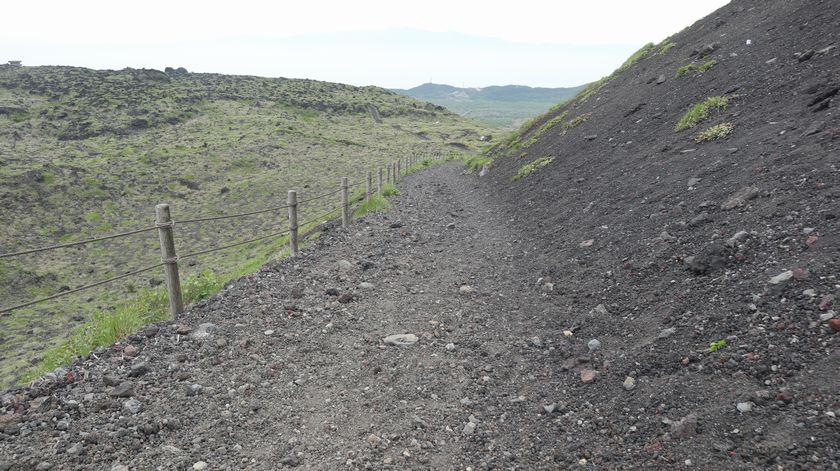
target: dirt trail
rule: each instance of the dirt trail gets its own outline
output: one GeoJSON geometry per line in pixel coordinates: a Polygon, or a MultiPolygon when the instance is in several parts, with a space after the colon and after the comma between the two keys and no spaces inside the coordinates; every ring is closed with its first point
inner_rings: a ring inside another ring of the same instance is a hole
{"type": "Polygon", "coordinates": [[[74,381],[68,385],[47,384],[32,391],[4,397],[4,407],[24,414],[6,416],[8,431],[0,442],[0,469],[69,469],[110,469],[117,463],[132,469],[182,469],[204,461],[210,469],[275,469],[285,466],[319,469],[394,468],[462,469],[495,466],[556,467],[551,447],[532,450],[531,435],[553,425],[542,407],[559,401],[545,392],[557,370],[551,363],[551,340],[539,340],[550,305],[527,266],[514,263],[523,250],[474,176],[462,176],[460,164],[442,165],[406,179],[392,210],[356,221],[349,232],[333,232],[307,250],[301,260],[268,266],[208,301],[193,307],[177,322],[155,326],[73,368],[74,381]],[[410,346],[385,346],[382,338],[394,334],[415,334],[419,340],[410,346]],[[199,339],[203,323],[212,323],[205,338],[199,339]]]}
{"type": "MultiPolygon", "coordinates": [[[[155,469],[419,469],[448,470],[593,468],[598,469],[798,469],[804,460],[808,469],[837,469],[837,428],[832,372],[838,356],[828,348],[802,377],[790,375],[784,388],[746,376],[751,359],[732,362],[748,354],[727,353],[728,363],[681,340],[681,324],[667,329],[659,320],[666,305],[630,299],[623,305],[610,296],[610,273],[593,270],[589,247],[545,251],[545,232],[539,242],[515,231],[525,214],[518,208],[502,205],[486,180],[462,173],[462,165],[450,162],[406,178],[391,210],[356,220],[349,231],[330,230],[296,260],[270,264],[188,311],[176,321],[153,326],[33,388],[4,394],[0,419],[0,469],[100,469],[117,471],[155,469]],[[411,345],[386,345],[386,336],[407,334],[411,345]]],[[[747,349],[743,340],[732,337],[732,353],[747,349]]],[[[556,238],[568,238],[567,227],[557,227],[556,238]]]]}

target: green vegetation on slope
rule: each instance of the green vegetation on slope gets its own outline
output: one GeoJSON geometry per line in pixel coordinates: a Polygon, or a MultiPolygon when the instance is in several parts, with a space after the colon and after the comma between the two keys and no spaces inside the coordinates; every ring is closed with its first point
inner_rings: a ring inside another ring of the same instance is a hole
{"type": "Polygon", "coordinates": [[[538,169],[544,167],[554,161],[553,157],[544,156],[537,159],[530,163],[523,165],[519,168],[517,173],[510,179],[514,182],[526,177],[538,169]]]}
{"type": "Polygon", "coordinates": [[[728,106],[730,97],[722,96],[712,96],[702,102],[694,104],[679,120],[675,127],[675,132],[679,132],[684,130],[689,129],[706,120],[710,117],[712,111],[719,111],[724,110],[728,106]]]}
{"type": "MultiPolygon", "coordinates": [[[[100,71],[67,67],[0,68],[0,195],[6,203],[0,211],[5,225],[0,241],[0,252],[72,241],[149,226],[153,221],[155,203],[170,203],[175,221],[200,216],[215,216],[283,205],[288,189],[297,189],[300,200],[338,188],[339,177],[348,176],[352,185],[362,182],[365,173],[404,155],[476,150],[485,144],[478,138],[493,130],[436,107],[374,87],[358,87],[314,81],[205,74],[167,73],[151,70],[100,71]]],[[[157,235],[151,232],[80,247],[10,259],[0,265],[0,298],[6,306],[95,282],[155,263],[159,258],[157,235]]],[[[0,316],[1,375],[11,382],[31,356],[55,344],[92,312],[114,313],[130,295],[161,283],[162,273],[150,273],[0,316]]],[[[284,229],[284,211],[238,219],[175,225],[176,246],[179,254],[211,248],[284,229]]],[[[251,270],[257,268],[271,239],[200,256],[180,265],[184,278],[212,269],[220,278],[224,267],[238,267],[247,261],[251,270]]],[[[301,206],[302,221],[338,205],[338,195],[301,206]]]]}

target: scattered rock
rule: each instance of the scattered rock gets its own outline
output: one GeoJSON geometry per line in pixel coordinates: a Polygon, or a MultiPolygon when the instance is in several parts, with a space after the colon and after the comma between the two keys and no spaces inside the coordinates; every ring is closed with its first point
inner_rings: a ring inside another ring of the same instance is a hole
{"type": "Polygon", "coordinates": [[[594,313],[602,315],[607,315],[610,313],[609,312],[604,304],[598,304],[593,310],[594,313]]]}
{"type": "Polygon", "coordinates": [[[790,270],[788,270],[770,278],[769,283],[772,284],[779,284],[786,281],[790,280],[793,276],[793,272],[790,270]]]}
{"type": "Polygon", "coordinates": [[[203,461],[198,461],[192,465],[192,469],[197,471],[201,471],[207,469],[209,464],[203,461]]]}
{"type": "Polygon", "coordinates": [[[543,348],[544,345],[542,340],[539,336],[535,336],[528,339],[528,343],[532,346],[538,348],[543,348]]]}
{"type": "Polygon", "coordinates": [[[136,356],[139,352],[139,348],[136,347],[132,345],[127,345],[123,350],[123,355],[127,357],[132,358],[136,356]]]}
{"type": "Polygon", "coordinates": [[[325,290],[325,294],[329,296],[339,296],[341,293],[339,289],[331,287],[325,290]]]}
{"type": "Polygon", "coordinates": [[[809,279],[810,275],[808,271],[808,270],[801,268],[795,268],[792,270],[792,275],[795,280],[800,281],[805,281],[809,279]]]}
{"type": "Polygon", "coordinates": [[[367,290],[375,288],[373,287],[375,286],[371,283],[367,282],[363,282],[359,284],[359,288],[367,290]]]}
{"type": "Polygon", "coordinates": [[[380,437],[375,434],[370,434],[367,439],[368,444],[374,447],[378,446],[381,442],[382,441],[380,437]]]}
{"type": "Polygon", "coordinates": [[[780,389],[776,396],[776,400],[781,402],[788,403],[792,402],[794,398],[793,394],[790,390],[786,389],[780,389]]]}
{"type": "Polygon", "coordinates": [[[413,334],[394,334],[383,338],[383,342],[387,345],[396,346],[408,345],[412,345],[418,342],[418,337],[413,334]]]}
{"type": "Polygon", "coordinates": [[[83,449],[83,445],[80,443],[75,443],[66,450],[66,453],[70,455],[79,455],[82,453],[83,449]]]}
{"type": "Polygon", "coordinates": [[[742,413],[750,412],[751,411],[754,404],[751,402],[738,402],[736,406],[737,410],[742,413]]]}
{"type": "Polygon", "coordinates": [[[634,378],[629,376],[627,376],[623,382],[623,386],[625,390],[629,391],[634,389],[636,384],[636,382],[634,378]]]}
{"type": "Polygon", "coordinates": [[[474,290],[472,286],[468,285],[462,285],[459,289],[459,293],[463,295],[469,294],[473,292],[474,290]]]}
{"type": "Polygon", "coordinates": [[[594,243],[594,239],[587,239],[589,240],[585,240],[580,243],[579,246],[583,248],[592,246],[594,243]]]}
{"type": "Polygon", "coordinates": [[[739,190],[735,193],[725,202],[721,205],[721,209],[726,210],[731,210],[743,206],[747,202],[757,197],[760,193],[760,189],[753,186],[748,186],[739,190]]]}
{"type": "Polygon", "coordinates": [[[687,186],[690,188],[696,187],[702,180],[701,178],[693,177],[689,178],[687,182],[687,186]]]}
{"type": "Polygon", "coordinates": [[[453,352],[456,348],[455,344],[453,343],[447,343],[445,347],[447,351],[453,352]]]}
{"type": "Polygon", "coordinates": [[[666,81],[666,77],[664,74],[660,74],[657,78],[656,81],[657,85],[664,83],[666,81]]]}
{"type": "Polygon", "coordinates": [[[299,456],[293,453],[286,456],[280,460],[280,464],[286,466],[291,467],[295,467],[299,466],[302,462],[299,456]]]}
{"type": "Polygon", "coordinates": [[[821,311],[826,311],[833,302],[834,300],[834,295],[832,294],[827,294],[822,297],[818,307],[821,311]]]}
{"type": "Polygon", "coordinates": [[[671,423],[670,435],[675,438],[683,438],[691,436],[696,433],[698,418],[695,414],[689,414],[678,421],[671,423]]]}
{"type": "Polygon", "coordinates": [[[659,339],[663,339],[667,338],[671,336],[676,332],[676,328],[666,328],[659,332],[658,336],[656,337],[659,339]]]}
{"type": "Polygon", "coordinates": [[[584,384],[588,384],[594,382],[598,376],[598,372],[594,370],[588,369],[581,369],[580,372],[580,379],[584,384]]]}
{"type": "Polygon", "coordinates": [[[110,396],[115,397],[125,398],[133,396],[134,393],[133,384],[129,382],[123,382],[117,386],[112,389],[109,393],[110,396]]]}
{"type": "Polygon", "coordinates": [[[828,323],[829,327],[831,328],[836,332],[840,332],[840,319],[830,319],[828,323]]]}
{"type": "Polygon", "coordinates": [[[455,223],[453,222],[451,222],[446,225],[447,230],[448,229],[454,229],[455,227],[455,223]]]}
{"type": "Polygon", "coordinates": [[[128,412],[132,414],[136,414],[140,413],[143,409],[143,404],[139,401],[133,398],[131,398],[123,403],[123,409],[128,412]]]}
{"type": "Polygon", "coordinates": [[[588,347],[590,351],[595,351],[600,349],[601,347],[601,342],[596,339],[592,339],[587,343],[587,347],[588,347]]]}
{"type": "Polygon", "coordinates": [[[337,268],[341,271],[347,271],[351,270],[353,266],[352,266],[351,262],[350,262],[346,260],[339,260],[337,263],[337,268]]]}
{"type": "Polygon", "coordinates": [[[128,374],[129,377],[139,377],[147,374],[150,370],[148,363],[144,362],[140,362],[132,365],[128,374]]]}
{"type": "Polygon", "coordinates": [[[735,247],[741,242],[749,237],[749,231],[742,230],[735,233],[732,237],[728,239],[726,245],[730,247],[735,247]]]}
{"type": "Polygon", "coordinates": [[[548,414],[552,414],[555,410],[556,408],[556,404],[554,403],[551,404],[543,406],[543,410],[548,414]]]}
{"type": "Polygon", "coordinates": [[[354,299],[354,294],[349,292],[345,292],[338,297],[338,302],[342,304],[347,304],[353,301],[354,299]]]}
{"type": "Polygon", "coordinates": [[[189,335],[195,340],[201,340],[209,337],[213,335],[219,329],[216,325],[212,323],[202,323],[189,335]]]}

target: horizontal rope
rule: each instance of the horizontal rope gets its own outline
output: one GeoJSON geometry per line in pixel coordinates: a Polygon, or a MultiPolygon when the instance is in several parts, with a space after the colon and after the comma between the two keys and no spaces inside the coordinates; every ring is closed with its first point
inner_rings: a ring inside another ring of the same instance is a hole
{"type": "Polygon", "coordinates": [[[247,216],[270,212],[275,212],[280,210],[289,208],[289,205],[282,205],[284,206],[273,207],[244,213],[240,213],[228,215],[204,217],[183,220],[179,220],[177,224],[184,224],[208,221],[227,219],[247,216]]]}
{"type": "Polygon", "coordinates": [[[334,195],[340,193],[342,189],[340,188],[336,190],[309,198],[301,200],[298,201],[298,204],[302,204],[317,200],[326,197],[334,195]]]}
{"type": "Polygon", "coordinates": [[[60,244],[15,252],[0,254],[0,258],[5,258],[22,255],[46,251],[66,248],[76,246],[83,245],[94,242],[118,238],[145,232],[156,230],[158,226],[153,226],[131,231],[100,237],[64,244],[60,244]]]}
{"type": "Polygon", "coordinates": [[[194,252],[184,255],[177,257],[180,259],[184,259],[214,252],[250,243],[274,237],[278,237],[289,233],[289,229],[284,231],[278,232],[243,241],[231,244],[224,246],[194,252]]]}
{"type": "Polygon", "coordinates": [[[105,280],[70,290],[61,292],[50,296],[39,299],[0,310],[0,314],[4,313],[61,297],[84,290],[89,289],[121,279],[136,275],[163,266],[165,263],[159,263],[154,265],[137,270],[105,280]]]}

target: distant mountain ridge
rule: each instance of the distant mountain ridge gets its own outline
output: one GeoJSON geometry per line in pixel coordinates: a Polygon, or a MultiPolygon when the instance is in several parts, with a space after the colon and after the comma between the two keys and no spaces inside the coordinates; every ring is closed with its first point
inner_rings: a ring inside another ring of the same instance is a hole
{"type": "Polygon", "coordinates": [[[459,114],[505,129],[516,127],[526,120],[545,112],[558,102],[562,102],[575,95],[584,86],[561,88],[532,87],[519,85],[492,86],[477,88],[466,88],[429,82],[410,89],[394,89],[390,91],[446,107],[459,114]]]}

